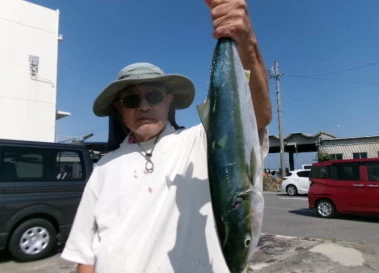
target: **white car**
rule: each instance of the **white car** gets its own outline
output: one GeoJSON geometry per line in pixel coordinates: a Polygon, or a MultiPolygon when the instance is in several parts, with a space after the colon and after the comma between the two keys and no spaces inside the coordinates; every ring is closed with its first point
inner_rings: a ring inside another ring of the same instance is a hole
{"type": "Polygon", "coordinates": [[[288,176],[284,177],[284,179],[281,184],[281,191],[283,192],[287,192],[288,195],[293,196],[300,194],[308,194],[310,183],[309,177],[310,175],[310,170],[293,170],[295,171],[290,171],[288,176]]]}

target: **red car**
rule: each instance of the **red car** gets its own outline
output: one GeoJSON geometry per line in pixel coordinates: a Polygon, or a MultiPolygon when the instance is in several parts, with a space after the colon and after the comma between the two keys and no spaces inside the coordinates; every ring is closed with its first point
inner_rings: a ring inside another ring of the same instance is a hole
{"type": "Polygon", "coordinates": [[[310,178],[311,184],[308,195],[309,208],[315,209],[319,216],[326,218],[331,218],[336,216],[337,212],[341,213],[362,214],[379,215],[379,158],[365,158],[367,159],[335,160],[322,162],[313,164],[311,170],[310,178]]]}

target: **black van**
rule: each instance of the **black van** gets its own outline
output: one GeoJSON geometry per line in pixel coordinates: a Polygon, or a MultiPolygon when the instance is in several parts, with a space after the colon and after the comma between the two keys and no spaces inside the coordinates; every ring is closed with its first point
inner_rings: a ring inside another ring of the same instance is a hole
{"type": "Polygon", "coordinates": [[[7,249],[16,260],[23,261],[37,260],[46,257],[55,249],[57,241],[64,242],[67,238],[86,183],[92,171],[92,163],[88,149],[84,144],[68,144],[10,140],[0,139],[0,250],[7,249]]]}

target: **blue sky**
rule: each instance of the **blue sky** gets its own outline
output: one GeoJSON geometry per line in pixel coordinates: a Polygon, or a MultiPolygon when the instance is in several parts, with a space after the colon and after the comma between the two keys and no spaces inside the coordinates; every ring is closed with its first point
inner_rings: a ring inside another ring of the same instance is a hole
{"type": "MultiPolygon", "coordinates": [[[[291,0],[257,0],[248,2],[250,13],[267,69],[271,67],[275,60],[279,61],[281,73],[287,73],[281,80],[284,137],[294,132],[316,133],[324,130],[339,137],[370,135],[378,135],[379,118],[377,104],[379,97],[379,37],[378,33],[379,19],[379,0],[356,1],[336,0],[331,1],[291,0]]],[[[98,93],[115,78],[120,69],[133,62],[146,61],[160,66],[165,72],[184,74],[193,80],[197,89],[194,105],[188,109],[179,111],[177,115],[178,122],[187,127],[200,123],[195,106],[203,101],[207,93],[211,56],[216,42],[213,38],[209,10],[202,0],[181,1],[169,0],[152,1],[144,0],[92,0],[70,1],[32,0],[31,2],[53,9],[60,9],[60,31],[65,39],[59,44],[58,84],[58,109],[71,112],[71,116],[57,122],[57,135],[78,136],[94,133],[90,141],[107,141],[107,118],[97,118],[92,112],[92,104],[98,93]]],[[[270,90],[273,106],[273,119],[269,127],[270,134],[278,135],[278,129],[275,86],[274,80],[270,80],[270,90]]],[[[295,155],[296,167],[314,160],[314,153],[295,155]]],[[[270,155],[266,160],[266,167],[279,168],[279,155],[270,155]]]]}

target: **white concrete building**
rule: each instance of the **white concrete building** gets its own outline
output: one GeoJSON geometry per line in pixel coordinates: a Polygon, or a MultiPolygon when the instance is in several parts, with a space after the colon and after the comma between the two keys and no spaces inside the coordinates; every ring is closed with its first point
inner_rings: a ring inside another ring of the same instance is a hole
{"type": "Polygon", "coordinates": [[[57,84],[58,43],[61,38],[59,34],[59,10],[53,10],[22,0],[0,0],[0,7],[0,134],[0,138],[55,142],[55,127],[56,119],[70,114],[56,110],[57,84]]]}

